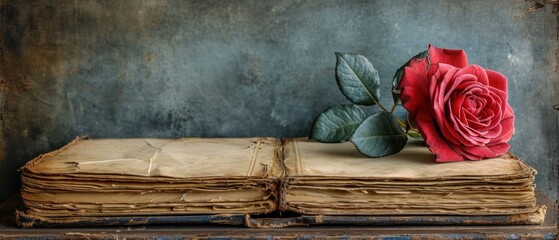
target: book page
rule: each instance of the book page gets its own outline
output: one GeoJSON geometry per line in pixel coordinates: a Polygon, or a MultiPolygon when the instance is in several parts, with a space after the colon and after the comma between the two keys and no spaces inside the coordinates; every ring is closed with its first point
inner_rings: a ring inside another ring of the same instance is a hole
{"type": "Polygon", "coordinates": [[[150,177],[168,177],[172,178],[213,177],[271,177],[282,172],[282,167],[278,158],[279,140],[270,138],[236,138],[207,139],[197,138],[169,139],[145,139],[97,139],[76,141],[59,150],[42,156],[32,161],[24,167],[33,172],[49,174],[95,174],[150,177]]]}
{"type": "Polygon", "coordinates": [[[435,179],[460,177],[499,176],[525,174],[532,174],[534,170],[510,154],[496,158],[479,161],[468,161],[445,163],[435,163],[435,157],[421,141],[410,140],[404,149],[399,153],[379,158],[371,158],[359,153],[351,142],[327,144],[309,140],[293,139],[286,142],[284,148],[284,160],[287,176],[292,177],[327,177],[397,179],[435,179]]]}

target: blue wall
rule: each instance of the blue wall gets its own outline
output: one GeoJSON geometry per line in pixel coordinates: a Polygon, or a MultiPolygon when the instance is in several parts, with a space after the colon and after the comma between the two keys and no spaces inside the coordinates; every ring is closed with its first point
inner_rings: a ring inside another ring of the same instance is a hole
{"type": "Polygon", "coordinates": [[[466,49],[471,63],[500,71],[509,77],[510,102],[516,113],[516,134],[512,141],[512,151],[538,170],[538,189],[557,200],[558,114],[552,107],[558,103],[557,42],[557,21],[550,5],[529,14],[521,14],[533,4],[525,0],[494,1],[324,1],[320,0],[248,1],[124,1],[20,1],[0,0],[0,120],[2,124],[0,151],[0,200],[8,197],[19,188],[17,168],[37,155],[60,147],[78,135],[88,135],[95,138],[114,137],[233,137],[256,136],[291,137],[306,136],[315,117],[326,108],[335,104],[348,102],[338,90],[334,79],[335,51],[357,52],[367,56],[378,70],[383,83],[382,102],[391,106],[391,99],[388,93],[393,72],[411,56],[425,49],[430,42],[441,47],[466,49]]]}

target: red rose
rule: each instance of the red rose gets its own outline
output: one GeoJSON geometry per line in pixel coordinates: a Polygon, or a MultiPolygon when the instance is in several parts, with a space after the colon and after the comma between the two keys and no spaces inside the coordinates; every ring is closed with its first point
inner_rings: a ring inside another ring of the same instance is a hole
{"type": "Polygon", "coordinates": [[[467,56],[463,50],[443,49],[429,46],[427,58],[411,60],[409,66],[405,68],[403,76],[398,87],[401,91],[401,101],[404,107],[409,111],[410,119],[414,120],[420,133],[431,151],[437,156],[435,161],[444,162],[470,160],[478,160],[504,155],[510,148],[508,142],[514,133],[514,115],[512,109],[507,101],[507,78],[499,72],[482,68],[476,65],[468,65],[467,56]]]}

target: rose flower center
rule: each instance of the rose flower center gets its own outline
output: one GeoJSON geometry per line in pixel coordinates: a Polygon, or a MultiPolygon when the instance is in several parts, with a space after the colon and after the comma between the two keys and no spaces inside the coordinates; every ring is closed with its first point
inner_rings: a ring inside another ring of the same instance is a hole
{"type": "Polygon", "coordinates": [[[468,76],[468,82],[462,81],[454,90],[450,95],[449,101],[447,103],[447,109],[451,110],[452,114],[447,115],[447,119],[454,123],[453,127],[456,131],[461,132],[463,136],[467,136],[468,141],[474,144],[487,142],[490,139],[485,139],[485,135],[492,131],[499,132],[500,130],[494,128],[498,124],[500,117],[498,110],[501,110],[500,98],[487,87],[481,84],[474,82],[475,78],[468,76]]]}

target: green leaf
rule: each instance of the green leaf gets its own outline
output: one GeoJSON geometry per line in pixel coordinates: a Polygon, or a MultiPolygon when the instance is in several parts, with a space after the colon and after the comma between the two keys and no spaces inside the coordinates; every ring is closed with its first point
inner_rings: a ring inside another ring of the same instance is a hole
{"type": "Polygon", "coordinates": [[[361,105],[372,105],[377,103],[380,95],[380,81],[377,70],[373,66],[364,56],[358,54],[348,53],[336,53],[337,60],[336,67],[336,80],[341,91],[351,102],[361,105]]]}
{"type": "Polygon", "coordinates": [[[333,143],[334,142],[343,142],[350,138],[353,133],[358,127],[361,122],[366,118],[366,114],[356,105],[339,105],[330,108],[319,115],[319,116],[315,121],[311,133],[311,138],[323,142],[333,143]]]}
{"type": "Polygon", "coordinates": [[[363,121],[350,139],[361,153],[371,157],[380,157],[397,153],[403,149],[407,141],[407,135],[399,126],[395,118],[395,116],[387,112],[381,111],[373,114],[363,121]]]}
{"type": "Polygon", "coordinates": [[[397,70],[393,78],[392,85],[392,93],[393,99],[395,103],[398,102],[400,95],[398,90],[398,86],[403,76],[405,67],[409,66],[411,60],[414,59],[420,59],[428,57],[428,50],[421,52],[412,57],[412,58],[399,68],[397,70]]]}

